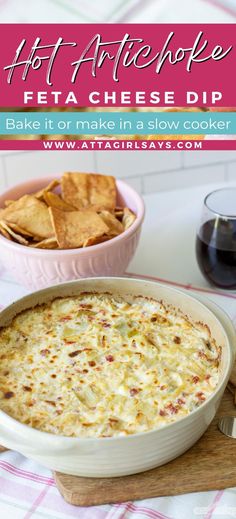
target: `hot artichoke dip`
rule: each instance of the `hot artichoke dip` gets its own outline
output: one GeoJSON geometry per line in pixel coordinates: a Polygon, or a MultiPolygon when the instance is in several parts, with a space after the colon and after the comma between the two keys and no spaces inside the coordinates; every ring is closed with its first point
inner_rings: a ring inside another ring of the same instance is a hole
{"type": "Polygon", "coordinates": [[[192,323],[178,311],[155,300],[141,297],[125,297],[94,293],[84,293],[77,296],[56,299],[49,303],[23,312],[16,317],[9,326],[0,329],[0,408],[18,421],[40,430],[59,435],[85,437],[102,437],[123,436],[156,429],[182,418],[198,407],[212,394],[219,380],[219,365],[221,349],[211,337],[210,331],[205,325],[192,323]]]}

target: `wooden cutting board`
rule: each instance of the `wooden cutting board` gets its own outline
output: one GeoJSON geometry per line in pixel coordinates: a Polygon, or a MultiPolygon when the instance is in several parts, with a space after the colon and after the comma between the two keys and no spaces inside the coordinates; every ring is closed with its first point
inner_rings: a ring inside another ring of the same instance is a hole
{"type": "MultiPolygon", "coordinates": [[[[223,397],[217,416],[201,439],[187,452],[175,460],[163,466],[137,475],[115,478],[86,478],[71,476],[56,472],[54,474],[56,484],[63,498],[69,503],[74,505],[85,506],[122,502],[161,496],[174,495],[200,491],[217,490],[236,486],[236,441],[229,438],[220,433],[217,427],[219,417],[226,415],[236,415],[236,409],[232,393],[227,389],[223,397]]],[[[236,380],[236,365],[231,378],[232,382],[236,380]]]]}

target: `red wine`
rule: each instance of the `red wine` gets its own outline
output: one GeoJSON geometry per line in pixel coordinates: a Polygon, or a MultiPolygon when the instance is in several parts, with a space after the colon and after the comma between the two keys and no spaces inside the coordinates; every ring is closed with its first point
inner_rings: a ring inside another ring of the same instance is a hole
{"type": "Polygon", "coordinates": [[[197,237],[196,246],[196,253],[199,266],[204,276],[213,284],[221,288],[230,289],[236,289],[236,220],[232,219],[219,219],[215,220],[210,220],[201,227],[197,237]]]}

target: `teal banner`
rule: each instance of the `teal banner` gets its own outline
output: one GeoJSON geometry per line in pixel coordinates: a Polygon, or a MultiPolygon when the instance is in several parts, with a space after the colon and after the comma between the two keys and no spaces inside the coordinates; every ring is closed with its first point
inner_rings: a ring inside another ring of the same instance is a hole
{"type": "Polygon", "coordinates": [[[187,135],[204,134],[227,135],[236,134],[236,113],[226,112],[95,112],[22,112],[6,112],[0,114],[0,135],[43,134],[51,135],[55,134],[74,135],[114,135],[187,135]]]}

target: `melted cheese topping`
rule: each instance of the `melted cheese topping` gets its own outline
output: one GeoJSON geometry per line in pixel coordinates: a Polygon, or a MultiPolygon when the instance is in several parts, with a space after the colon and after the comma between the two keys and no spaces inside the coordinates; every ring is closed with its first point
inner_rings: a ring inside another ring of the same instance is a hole
{"type": "Polygon", "coordinates": [[[167,309],[162,303],[141,297],[125,299],[107,294],[86,293],[75,297],[59,298],[49,303],[24,312],[17,316],[9,326],[0,330],[0,408],[19,421],[40,430],[60,435],[84,437],[99,437],[127,435],[154,429],[184,417],[199,406],[212,394],[219,380],[220,349],[211,338],[208,327],[193,323],[172,308],[167,309]]]}

